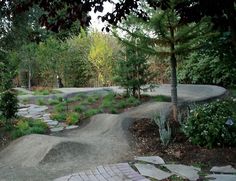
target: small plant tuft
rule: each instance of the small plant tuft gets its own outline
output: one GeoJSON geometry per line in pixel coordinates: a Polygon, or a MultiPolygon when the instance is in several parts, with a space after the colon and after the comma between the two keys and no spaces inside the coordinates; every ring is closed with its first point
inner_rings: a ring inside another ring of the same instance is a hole
{"type": "Polygon", "coordinates": [[[171,129],[169,125],[169,122],[167,121],[166,114],[164,112],[160,112],[160,114],[158,114],[154,115],[153,120],[158,126],[159,127],[159,131],[160,139],[163,145],[166,146],[170,143],[171,137],[171,129]]]}

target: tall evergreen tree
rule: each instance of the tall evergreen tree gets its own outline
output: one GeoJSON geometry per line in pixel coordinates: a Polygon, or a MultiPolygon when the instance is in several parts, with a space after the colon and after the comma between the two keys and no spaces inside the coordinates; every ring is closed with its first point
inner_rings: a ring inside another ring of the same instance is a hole
{"type": "MultiPolygon", "coordinates": [[[[178,0],[170,0],[170,4],[165,10],[155,11],[151,12],[151,17],[149,22],[142,22],[142,31],[147,33],[134,33],[128,30],[130,29],[121,28],[134,37],[140,37],[143,41],[147,43],[147,46],[142,48],[142,50],[147,52],[160,58],[161,59],[168,59],[170,64],[171,72],[171,95],[173,107],[173,118],[177,121],[178,106],[177,89],[177,77],[176,73],[177,61],[181,61],[182,58],[188,53],[193,51],[201,46],[201,39],[205,38],[210,36],[210,28],[208,23],[203,19],[201,22],[197,23],[181,24],[179,15],[175,8],[179,2],[178,0]]],[[[138,27],[137,21],[133,21],[138,27]]]]}

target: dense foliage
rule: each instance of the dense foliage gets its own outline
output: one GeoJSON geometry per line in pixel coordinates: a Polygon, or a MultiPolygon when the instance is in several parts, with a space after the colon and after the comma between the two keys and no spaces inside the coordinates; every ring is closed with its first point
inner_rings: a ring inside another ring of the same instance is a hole
{"type": "Polygon", "coordinates": [[[236,113],[235,115],[236,104],[235,99],[229,100],[218,101],[211,103],[198,106],[193,110],[189,112],[190,114],[186,122],[183,126],[184,132],[192,143],[197,145],[210,147],[217,146],[236,146],[236,113]]]}
{"type": "MultiPolygon", "coordinates": [[[[148,58],[146,54],[134,47],[130,46],[126,46],[125,52],[123,52],[123,56],[118,60],[117,65],[116,72],[116,76],[115,80],[118,84],[119,85],[126,89],[127,95],[136,97],[140,98],[141,91],[143,86],[147,84],[151,81],[153,77],[151,72],[149,71],[148,58]]],[[[137,45],[138,41],[136,41],[137,45]]]]}
{"type": "Polygon", "coordinates": [[[196,53],[195,53],[191,55],[180,65],[180,66],[178,70],[178,76],[179,82],[183,83],[192,84],[211,84],[227,86],[234,85],[236,84],[236,61],[229,60],[227,61],[223,61],[219,59],[221,58],[214,56],[204,55],[196,53]]]}
{"type": "Polygon", "coordinates": [[[18,107],[18,102],[16,94],[9,90],[7,91],[5,91],[0,94],[0,115],[2,115],[6,120],[9,119],[14,118],[16,115],[18,107]]]}

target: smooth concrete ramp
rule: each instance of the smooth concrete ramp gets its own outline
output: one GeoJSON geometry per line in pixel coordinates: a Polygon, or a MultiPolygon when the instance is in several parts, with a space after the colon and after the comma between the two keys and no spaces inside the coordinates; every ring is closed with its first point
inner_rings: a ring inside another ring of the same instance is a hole
{"type": "MultiPolygon", "coordinates": [[[[20,181],[31,180],[50,180],[68,174],[82,170],[95,168],[97,165],[115,163],[126,161],[133,158],[134,154],[132,151],[132,138],[129,134],[128,128],[134,119],[141,118],[150,118],[154,113],[164,111],[170,111],[171,103],[154,103],[146,103],[134,108],[130,109],[126,112],[117,115],[109,114],[99,114],[92,117],[88,123],[78,129],[66,131],[53,136],[39,135],[34,134],[34,135],[25,136],[14,141],[6,148],[0,152],[0,178],[3,180],[16,180],[20,181]]],[[[213,86],[180,85],[178,88],[179,92],[179,97],[182,97],[186,101],[200,101],[224,95],[226,91],[223,87],[213,86]]],[[[158,88],[154,88],[154,92],[147,92],[151,95],[170,95],[170,85],[163,85],[158,88]]],[[[115,92],[121,91],[118,87],[109,88],[115,92]]],[[[74,87],[73,93],[86,90],[75,90],[74,87]]]]}

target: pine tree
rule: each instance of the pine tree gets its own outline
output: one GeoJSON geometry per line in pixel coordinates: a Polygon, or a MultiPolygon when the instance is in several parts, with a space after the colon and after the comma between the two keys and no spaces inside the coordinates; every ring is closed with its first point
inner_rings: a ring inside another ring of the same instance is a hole
{"type": "MultiPolygon", "coordinates": [[[[148,60],[148,56],[139,49],[136,47],[125,44],[125,49],[122,53],[122,57],[117,63],[117,68],[116,72],[117,72],[116,82],[120,85],[126,89],[127,95],[132,95],[132,96],[140,98],[141,90],[142,90],[142,86],[147,84],[153,77],[149,70],[148,60]]],[[[141,46],[142,42],[136,38],[132,38],[130,42],[132,45],[132,43],[136,45],[137,46],[141,46]]]]}
{"type": "Polygon", "coordinates": [[[150,11],[151,17],[149,22],[142,22],[133,20],[128,22],[132,22],[135,27],[141,27],[142,31],[136,32],[134,33],[126,27],[120,27],[121,29],[126,31],[129,34],[134,37],[139,37],[142,41],[146,43],[146,48],[144,45],[141,50],[159,58],[160,59],[166,59],[169,61],[171,70],[171,95],[173,107],[173,118],[177,121],[178,106],[177,89],[177,77],[176,73],[177,61],[181,61],[184,56],[193,51],[201,46],[202,39],[210,36],[211,29],[206,19],[203,19],[201,22],[197,23],[182,24],[180,21],[181,20],[179,15],[175,8],[181,0],[170,0],[168,7],[164,10],[155,11],[150,11]]]}

